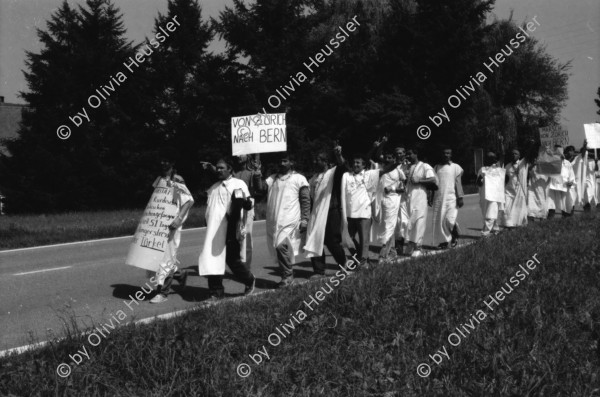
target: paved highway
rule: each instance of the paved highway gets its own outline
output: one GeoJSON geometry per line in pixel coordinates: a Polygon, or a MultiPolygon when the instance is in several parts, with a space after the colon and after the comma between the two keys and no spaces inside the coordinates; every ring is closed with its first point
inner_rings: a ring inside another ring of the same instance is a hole
{"type": "MultiPolygon", "coordinates": [[[[144,270],[124,264],[131,237],[125,237],[14,250],[0,251],[0,351],[63,336],[65,327],[74,318],[80,327],[105,324],[120,309],[127,313],[127,321],[143,319],[192,307],[208,297],[207,280],[197,275],[197,260],[201,243],[205,234],[204,228],[183,230],[179,258],[183,267],[191,270],[187,288],[180,295],[177,282],[173,283],[175,293],[170,295],[168,301],[158,305],[142,302],[138,305],[130,303],[129,295],[134,295],[147,281],[144,270]]],[[[279,280],[277,265],[270,260],[266,246],[265,226],[264,221],[256,221],[254,228],[254,255],[252,269],[257,278],[257,290],[273,289],[279,280]]],[[[460,241],[464,242],[476,239],[483,224],[476,194],[465,197],[465,205],[459,212],[458,219],[465,237],[460,241]]],[[[224,283],[227,298],[243,294],[244,285],[227,278],[224,283]]],[[[303,261],[295,266],[295,277],[300,281],[312,276],[312,268],[309,261],[303,261]]],[[[431,210],[424,244],[431,244],[431,210]]],[[[332,270],[336,267],[329,257],[332,270]]]]}

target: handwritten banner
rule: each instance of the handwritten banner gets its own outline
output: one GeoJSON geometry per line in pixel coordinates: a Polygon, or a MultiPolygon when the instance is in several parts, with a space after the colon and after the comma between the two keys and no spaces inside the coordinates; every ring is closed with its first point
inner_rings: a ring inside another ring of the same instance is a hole
{"type": "Polygon", "coordinates": [[[600,123],[593,123],[589,124],[584,124],[585,135],[587,142],[587,148],[592,149],[600,149],[600,123]]]}
{"type": "Polygon", "coordinates": [[[553,125],[547,127],[539,128],[539,132],[541,144],[542,147],[547,147],[554,148],[555,145],[560,145],[563,147],[567,146],[569,141],[568,132],[567,128],[561,125],[553,125]]]}
{"type": "Polygon", "coordinates": [[[173,199],[174,188],[167,185],[166,180],[161,178],[154,191],[139,223],[130,246],[129,252],[125,264],[152,271],[157,271],[167,246],[168,237],[170,232],[168,227],[176,216],[178,210],[177,205],[172,203],[173,199]]]}
{"type": "Polygon", "coordinates": [[[232,148],[232,155],[236,156],[246,154],[272,152],[281,152],[287,150],[286,113],[268,114],[260,113],[255,115],[232,117],[231,122],[232,148]]]}

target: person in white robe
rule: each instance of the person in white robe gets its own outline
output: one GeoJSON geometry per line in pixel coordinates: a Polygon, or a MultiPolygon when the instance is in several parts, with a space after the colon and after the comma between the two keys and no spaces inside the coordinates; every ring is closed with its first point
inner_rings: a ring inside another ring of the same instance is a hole
{"type": "Polygon", "coordinates": [[[441,249],[448,248],[449,244],[453,247],[457,246],[457,241],[459,234],[459,227],[457,221],[458,209],[462,207],[464,194],[461,179],[464,170],[457,164],[452,162],[452,150],[448,148],[443,150],[444,163],[436,165],[435,170],[439,183],[439,189],[434,193],[433,204],[433,245],[441,249]]]}
{"type": "Polygon", "coordinates": [[[306,232],[310,215],[310,199],[309,184],[305,177],[294,170],[294,160],[287,152],[281,160],[279,166],[279,173],[270,176],[266,181],[268,188],[267,217],[266,221],[267,235],[267,244],[272,257],[277,259],[282,274],[278,288],[284,288],[290,286],[294,283],[293,266],[295,262],[295,257],[301,253],[302,239],[306,232]]]}
{"type": "Polygon", "coordinates": [[[164,160],[160,163],[163,169],[163,175],[157,178],[153,184],[153,187],[157,187],[162,178],[166,180],[166,185],[173,188],[173,201],[176,205],[178,210],[177,215],[173,220],[169,226],[169,235],[166,248],[156,273],[156,294],[150,301],[150,303],[161,303],[167,300],[170,292],[171,283],[173,279],[177,280],[184,289],[187,281],[187,272],[180,270],[178,266],[177,254],[181,239],[181,233],[183,225],[187,218],[190,209],[193,205],[194,201],[182,177],[176,173],[174,161],[164,160]]]}
{"type": "Polygon", "coordinates": [[[578,179],[575,173],[575,146],[567,146],[565,149],[565,159],[570,162],[572,171],[573,169],[574,182],[569,189],[566,196],[566,210],[567,216],[573,215],[574,209],[578,202],[578,194],[580,181],[578,179]]]}
{"type": "Polygon", "coordinates": [[[593,152],[588,152],[587,147],[587,141],[584,141],[584,144],[579,155],[575,158],[573,167],[577,183],[578,181],[578,204],[582,206],[585,212],[590,211],[591,207],[597,205],[599,201],[596,195],[596,173],[598,170],[598,163],[595,161],[593,152]]]}
{"type": "Polygon", "coordinates": [[[315,160],[317,172],[309,181],[312,209],[308,224],[306,242],[304,249],[307,258],[311,259],[314,273],[311,278],[324,276],[326,268],[324,249],[325,245],[339,266],[345,266],[346,258],[344,247],[354,248],[347,231],[343,226],[341,204],[341,182],[343,175],[346,170],[345,161],[342,155],[342,148],[336,144],[334,151],[337,165],[329,169],[329,154],[325,152],[318,154],[315,160]]]}
{"type": "Polygon", "coordinates": [[[224,288],[222,283],[226,264],[230,269],[234,276],[245,285],[244,294],[248,295],[253,292],[255,285],[255,277],[241,259],[241,242],[244,238],[243,221],[243,212],[251,209],[253,205],[247,185],[243,181],[232,176],[232,162],[222,159],[216,163],[216,174],[220,180],[209,188],[206,212],[206,233],[198,263],[200,276],[208,276],[209,296],[214,299],[224,297],[224,288]]]}
{"type": "Polygon", "coordinates": [[[500,209],[505,200],[504,188],[506,171],[499,163],[496,154],[490,151],[486,155],[484,162],[484,166],[479,170],[476,184],[479,188],[480,206],[484,220],[481,235],[483,237],[488,237],[491,233],[496,234],[500,231],[498,218],[500,213],[500,209]]]}
{"type": "Polygon", "coordinates": [[[428,188],[438,186],[437,182],[437,178],[433,169],[430,165],[423,162],[418,159],[419,152],[417,148],[410,148],[407,153],[408,158],[411,164],[407,178],[407,197],[409,217],[408,236],[408,254],[414,257],[422,256],[422,245],[426,228],[427,213],[428,205],[428,188]]]}
{"type": "Polygon", "coordinates": [[[528,220],[531,221],[545,219],[547,218],[548,210],[547,200],[549,181],[549,176],[539,173],[539,166],[535,163],[529,168],[528,185],[528,220]]]}
{"type": "Polygon", "coordinates": [[[400,208],[400,204],[401,194],[405,191],[404,184],[406,177],[402,171],[400,166],[396,165],[396,161],[395,154],[391,152],[384,152],[384,160],[386,168],[393,168],[390,172],[383,173],[380,177],[378,184],[374,204],[376,217],[374,220],[372,230],[373,237],[381,247],[379,258],[382,261],[395,257],[396,253],[394,246],[395,241],[394,236],[398,220],[398,215],[400,208]]]}
{"type": "Polygon", "coordinates": [[[558,145],[554,148],[561,155],[562,159],[561,174],[557,175],[551,175],[550,180],[548,198],[548,218],[552,218],[557,210],[561,211],[562,215],[565,216],[568,214],[566,201],[568,192],[575,182],[575,177],[571,162],[565,159],[563,155],[563,148],[558,145]]]}
{"type": "MultiPolygon", "coordinates": [[[[400,201],[397,224],[395,232],[395,248],[398,256],[404,254],[404,246],[408,239],[409,214],[408,211],[408,199],[405,184],[405,189],[400,195],[400,201]]],[[[404,147],[399,146],[394,149],[396,160],[396,165],[398,166],[405,176],[407,176],[410,168],[410,164],[406,158],[406,152],[404,147]]]]}
{"type": "Polygon", "coordinates": [[[520,150],[514,149],[512,152],[513,161],[505,166],[506,172],[505,199],[501,217],[501,225],[507,228],[513,228],[527,224],[527,186],[528,164],[526,158],[520,159],[520,150]]]}

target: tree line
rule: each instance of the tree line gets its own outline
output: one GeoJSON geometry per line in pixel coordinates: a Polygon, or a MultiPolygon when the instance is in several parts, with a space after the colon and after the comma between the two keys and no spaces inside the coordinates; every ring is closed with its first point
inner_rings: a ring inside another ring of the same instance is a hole
{"type": "MultiPolygon", "coordinates": [[[[43,46],[39,53],[27,52],[25,75],[29,90],[20,94],[27,104],[17,138],[4,142],[11,155],[0,157],[0,186],[11,212],[86,210],[140,207],[146,203],[151,183],[158,172],[158,158],[163,155],[177,156],[177,166],[193,193],[201,196],[211,181],[198,161],[212,161],[231,153],[230,117],[260,112],[287,113],[288,149],[296,154],[300,168],[308,172],[315,152],[339,140],[346,154],[366,150],[376,138],[389,134],[391,145],[421,145],[426,158],[435,163],[435,153],[444,146],[455,148],[455,160],[473,173],[473,148],[498,148],[502,141],[508,148],[537,139],[537,128],[556,121],[567,97],[568,64],[553,59],[533,36],[527,39],[452,112],[450,121],[432,129],[432,137],[423,142],[416,136],[416,128],[428,122],[447,102],[447,98],[486,67],[482,64],[512,40],[525,24],[491,17],[495,0],[258,0],[254,2],[236,0],[216,18],[205,18],[198,0],[169,0],[166,14],[156,15],[152,34],[141,44],[128,40],[121,13],[112,0],[89,0],[73,9],[65,0],[37,34],[43,46]],[[107,96],[66,140],[57,139],[56,129],[80,110],[94,91],[112,81],[128,59],[147,45],[153,52],[107,96]],[[308,73],[304,64],[326,47],[352,17],[361,25],[329,51],[325,60],[308,73]],[[151,41],[175,16],[180,25],[158,47],[151,41]],[[227,48],[222,54],[208,51],[209,44],[218,39],[223,40],[227,48]],[[280,102],[268,98],[278,91],[287,93],[280,102]],[[305,73],[306,81],[296,79],[298,71],[305,73]]],[[[264,155],[263,164],[273,156],[264,155]]]]}

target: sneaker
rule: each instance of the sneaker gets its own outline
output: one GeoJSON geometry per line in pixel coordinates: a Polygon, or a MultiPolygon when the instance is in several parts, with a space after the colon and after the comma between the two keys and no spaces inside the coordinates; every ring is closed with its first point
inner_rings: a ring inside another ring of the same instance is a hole
{"type": "Polygon", "coordinates": [[[416,249],[412,252],[411,257],[419,257],[423,255],[422,251],[420,250],[422,249],[416,249]]]}
{"type": "Polygon", "coordinates": [[[293,277],[289,277],[289,278],[282,279],[278,284],[277,287],[280,288],[287,288],[291,286],[295,283],[295,281],[293,277]]]}
{"type": "Polygon", "coordinates": [[[181,275],[178,280],[182,290],[184,290],[185,289],[187,285],[187,281],[188,275],[187,271],[183,271],[182,270],[181,275]]]}
{"type": "Polygon", "coordinates": [[[256,277],[253,277],[251,284],[245,286],[244,296],[245,294],[245,296],[249,295],[253,293],[255,289],[256,277]]]}
{"type": "Polygon", "coordinates": [[[164,295],[160,293],[157,294],[157,295],[150,300],[150,303],[156,304],[158,303],[162,303],[168,300],[168,298],[164,295]]]}

